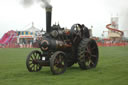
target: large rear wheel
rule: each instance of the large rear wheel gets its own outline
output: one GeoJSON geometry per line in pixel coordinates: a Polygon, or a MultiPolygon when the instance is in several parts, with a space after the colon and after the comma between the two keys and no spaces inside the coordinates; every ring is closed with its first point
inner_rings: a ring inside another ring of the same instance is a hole
{"type": "Polygon", "coordinates": [[[95,41],[95,40],[87,38],[86,38],[82,40],[79,45],[78,50],[78,63],[81,69],[88,69],[96,67],[98,60],[98,55],[99,57],[98,52],[98,47],[95,41]]]}

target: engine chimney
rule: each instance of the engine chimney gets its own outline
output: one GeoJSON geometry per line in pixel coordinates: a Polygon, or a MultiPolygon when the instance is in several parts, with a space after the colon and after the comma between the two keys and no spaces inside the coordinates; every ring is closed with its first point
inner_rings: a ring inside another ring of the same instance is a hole
{"type": "Polygon", "coordinates": [[[51,30],[51,24],[52,12],[52,8],[53,7],[49,6],[45,8],[46,10],[46,31],[48,34],[51,30]]]}

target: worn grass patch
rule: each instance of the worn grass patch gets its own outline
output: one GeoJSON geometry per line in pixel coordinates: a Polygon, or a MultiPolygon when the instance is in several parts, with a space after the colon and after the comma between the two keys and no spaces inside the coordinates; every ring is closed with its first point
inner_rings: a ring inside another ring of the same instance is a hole
{"type": "Polygon", "coordinates": [[[30,52],[35,49],[29,49],[21,48],[23,49],[17,48],[12,48],[0,49],[0,85],[128,85],[128,47],[99,47],[100,56],[99,59],[98,65],[96,68],[88,70],[81,70],[77,64],[76,64],[70,68],[68,68],[66,72],[64,74],[60,75],[52,75],[49,67],[45,67],[39,72],[32,73],[27,71],[25,63],[26,61],[26,57],[28,54],[30,52]]]}

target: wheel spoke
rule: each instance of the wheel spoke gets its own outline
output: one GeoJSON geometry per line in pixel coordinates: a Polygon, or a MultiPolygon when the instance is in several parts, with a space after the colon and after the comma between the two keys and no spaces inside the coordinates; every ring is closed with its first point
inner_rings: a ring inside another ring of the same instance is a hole
{"type": "Polygon", "coordinates": [[[36,59],[36,55],[35,54],[37,53],[33,53],[35,59],[36,59]]]}
{"type": "Polygon", "coordinates": [[[29,66],[33,64],[34,63],[29,63],[29,66]]]}
{"type": "Polygon", "coordinates": [[[35,65],[33,64],[31,68],[34,68],[35,65]]]}
{"type": "Polygon", "coordinates": [[[38,58],[40,61],[41,58],[39,54],[38,58]]]}
{"type": "Polygon", "coordinates": [[[81,55],[85,53],[88,53],[88,51],[81,51],[80,53],[81,55]]]}
{"type": "Polygon", "coordinates": [[[60,64],[61,61],[61,55],[58,55],[58,60],[60,64]]]}
{"type": "Polygon", "coordinates": [[[38,63],[37,66],[38,71],[40,66],[38,63]]]}
{"type": "Polygon", "coordinates": [[[38,55],[37,58],[37,59],[41,60],[39,59],[41,58],[39,54],[36,55],[38,55]]]}
{"type": "Polygon", "coordinates": [[[91,59],[91,63],[89,63],[95,65],[93,61],[91,59]]]}
{"type": "Polygon", "coordinates": [[[88,48],[90,51],[91,47],[91,43],[88,43],[88,48]]]}
{"type": "Polygon", "coordinates": [[[75,42],[77,38],[77,36],[75,36],[73,40],[73,42],[75,42]]]}
{"type": "Polygon", "coordinates": [[[33,60],[33,56],[31,56],[32,61],[33,60]]]}
{"type": "Polygon", "coordinates": [[[35,54],[36,58],[37,58],[39,54],[37,53],[35,54]]]}
{"type": "Polygon", "coordinates": [[[33,60],[28,60],[31,61],[33,60]]]}
{"type": "Polygon", "coordinates": [[[94,58],[98,57],[95,55],[94,55],[90,55],[94,58]]]}
{"type": "Polygon", "coordinates": [[[36,70],[38,70],[39,69],[37,64],[36,66],[36,70]]]}
{"type": "Polygon", "coordinates": [[[94,47],[90,49],[93,51],[96,47],[94,47]]]}
{"type": "Polygon", "coordinates": [[[36,63],[34,69],[35,67],[35,71],[37,71],[36,67],[37,69],[37,67],[36,63]]]}
{"type": "Polygon", "coordinates": [[[87,49],[87,53],[90,53],[90,50],[88,46],[87,49]]]}
{"type": "Polygon", "coordinates": [[[84,65],[89,66],[89,60],[84,63],[86,64],[84,65]]]}
{"type": "Polygon", "coordinates": [[[35,63],[33,69],[35,72],[35,63]]]}

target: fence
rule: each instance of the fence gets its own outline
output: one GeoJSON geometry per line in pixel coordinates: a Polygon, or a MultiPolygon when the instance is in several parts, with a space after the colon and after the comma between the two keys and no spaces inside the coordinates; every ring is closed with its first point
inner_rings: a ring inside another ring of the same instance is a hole
{"type": "Polygon", "coordinates": [[[128,46],[128,43],[124,42],[120,43],[104,43],[98,42],[98,44],[97,42],[98,46],[103,46],[107,47],[114,46],[128,46]]]}
{"type": "MultiPolygon", "coordinates": [[[[7,45],[1,45],[0,48],[35,48],[40,47],[36,44],[38,43],[32,44],[34,45],[26,44],[20,44],[10,43],[7,45]]],[[[107,43],[97,42],[98,46],[110,47],[113,46],[128,46],[128,43],[125,42],[121,43],[107,43]]]]}
{"type": "Polygon", "coordinates": [[[10,43],[6,45],[1,45],[0,48],[32,48],[34,47],[30,44],[18,44],[10,43]]]}

